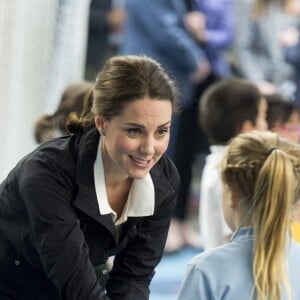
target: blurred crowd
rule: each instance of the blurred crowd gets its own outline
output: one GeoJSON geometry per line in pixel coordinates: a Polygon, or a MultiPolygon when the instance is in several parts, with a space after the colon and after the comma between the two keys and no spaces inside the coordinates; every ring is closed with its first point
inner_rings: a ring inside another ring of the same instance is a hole
{"type": "Polygon", "coordinates": [[[216,146],[224,147],[230,138],[240,132],[246,131],[244,122],[254,117],[252,130],[256,125],[256,118],[261,118],[266,122],[260,129],[273,131],[298,144],[300,135],[300,0],[153,0],[149,1],[133,0],[92,0],[90,6],[85,74],[82,82],[66,87],[56,112],[41,116],[37,121],[35,127],[35,136],[38,143],[63,133],[65,129],[65,116],[71,111],[81,111],[90,91],[91,83],[107,58],[119,54],[147,55],[159,61],[176,83],[180,91],[179,112],[172,121],[171,138],[168,153],[176,165],[181,176],[182,184],[176,209],[171,224],[165,249],[166,253],[173,253],[185,246],[201,248],[212,248],[225,242],[230,235],[221,216],[219,204],[215,206],[207,206],[208,188],[207,178],[214,176],[207,166],[215,153],[216,146]],[[199,210],[199,228],[192,226],[190,216],[190,208],[195,196],[191,191],[195,167],[200,175],[197,194],[196,205],[199,210]],[[226,138],[212,138],[213,117],[225,133],[226,138]],[[220,96],[212,96],[215,86],[227,79],[237,79],[225,83],[220,96]],[[256,101],[264,98],[263,107],[256,101]],[[233,115],[235,123],[229,124],[233,115]],[[245,88],[244,79],[250,86],[245,88]],[[251,104],[254,112],[251,117],[251,104]],[[232,133],[229,126],[233,126],[232,133]]]}

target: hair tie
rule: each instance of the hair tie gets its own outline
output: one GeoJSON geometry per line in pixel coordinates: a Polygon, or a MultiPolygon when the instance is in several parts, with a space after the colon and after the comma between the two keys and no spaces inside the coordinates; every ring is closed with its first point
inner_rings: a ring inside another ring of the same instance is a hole
{"type": "Polygon", "coordinates": [[[267,154],[268,154],[268,156],[275,150],[279,150],[277,149],[279,148],[273,147],[271,148],[270,148],[267,154]]]}

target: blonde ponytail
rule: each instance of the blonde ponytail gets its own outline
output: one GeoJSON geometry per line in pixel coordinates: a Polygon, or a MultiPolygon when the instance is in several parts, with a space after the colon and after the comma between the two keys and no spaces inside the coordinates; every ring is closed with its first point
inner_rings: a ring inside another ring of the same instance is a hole
{"type": "Polygon", "coordinates": [[[290,295],[289,286],[285,273],[284,256],[290,219],[290,209],[293,201],[295,186],[295,179],[293,165],[287,154],[280,150],[275,148],[269,155],[260,170],[257,177],[255,186],[254,199],[258,196],[261,199],[256,199],[256,204],[253,211],[253,224],[255,237],[254,244],[253,271],[253,275],[256,292],[256,298],[259,300],[280,299],[280,287],[283,282],[288,296],[290,295]]]}
{"type": "Polygon", "coordinates": [[[285,260],[285,253],[290,235],[290,221],[292,205],[300,198],[299,186],[300,146],[286,141],[273,132],[252,132],[239,135],[231,141],[221,165],[221,173],[223,182],[238,195],[242,210],[243,222],[242,226],[253,226],[255,238],[254,242],[252,271],[254,283],[254,298],[258,300],[280,300],[283,292],[285,293],[285,299],[291,299],[291,294],[286,272],[285,260]]]}

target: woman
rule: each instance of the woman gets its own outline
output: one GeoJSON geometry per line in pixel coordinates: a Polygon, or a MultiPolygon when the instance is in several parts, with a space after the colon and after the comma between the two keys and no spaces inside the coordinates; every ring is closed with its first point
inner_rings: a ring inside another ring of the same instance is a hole
{"type": "Polygon", "coordinates": [[[147,57],[119,56],[108,60],[96,80],[93,91],[94,95],[91,112],[86,111],[78,119],[75,114],[68,120],[68,129],[73,135],[57,138],[45,143],[22,159],[0,186],[0,297],[11,299],[85,299],[148,299],[150,282],[155,268],[162,256],[171,216],[175,205],[179,182],[179,177],[175,167],[165,155],[169,140],[170,123],[177,93],[173,83],[157,62],[147,57]],[[106,273],[105,264],[109,256],[115,256],[113,268],[105,284],[106,273]]]}

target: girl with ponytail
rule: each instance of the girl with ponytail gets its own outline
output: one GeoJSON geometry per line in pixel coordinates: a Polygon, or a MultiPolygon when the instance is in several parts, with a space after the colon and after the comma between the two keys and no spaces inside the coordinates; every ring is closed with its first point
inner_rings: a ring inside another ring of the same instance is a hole
{"type": "Polygon", "coordinates": [[[227,223],[234,232],[231,242],[210,252],[205,252],[193,258],[189,264],[180,294],[179,299],[204,299],[287,300],[293,300],[300,299],[300,288],[299,284],[300,268],[300,246],[291,237],[290,231],[291,213],[296,208],[300,195],[300,146],[289,142],[270,132],[252,132],[241,134],[232,140],[222,161],[220,168],[223,184],[223,196],[222,203],[224,216],[227,223]]]}

